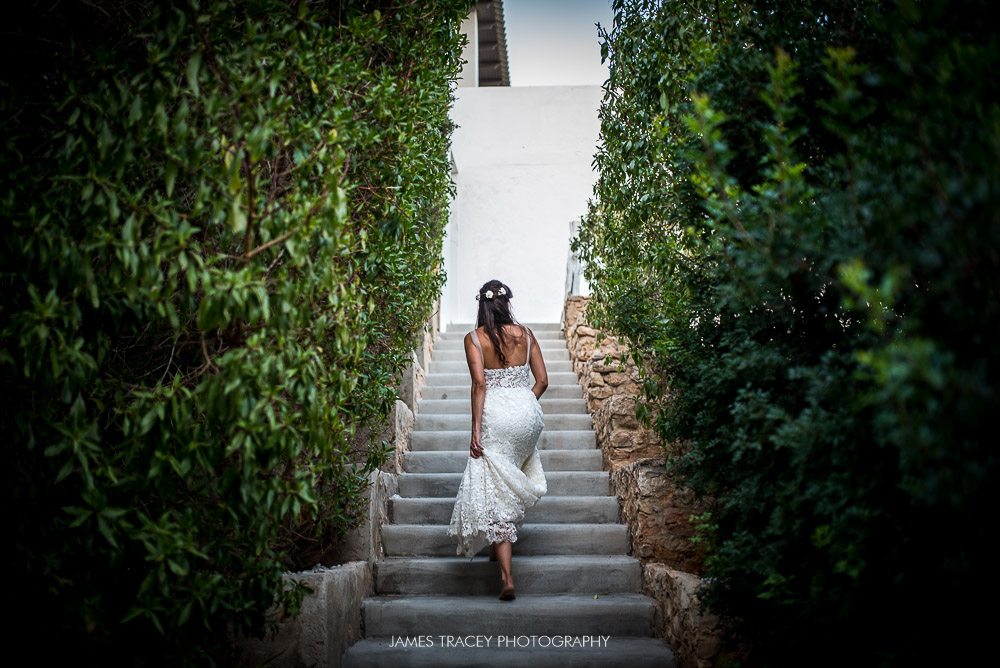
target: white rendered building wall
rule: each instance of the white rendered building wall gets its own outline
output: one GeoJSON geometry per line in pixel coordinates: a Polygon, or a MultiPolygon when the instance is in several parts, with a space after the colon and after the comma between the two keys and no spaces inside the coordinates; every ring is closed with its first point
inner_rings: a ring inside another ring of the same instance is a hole
{"type": "Polygon", "coordinates": [[[460,32],[467,37],[468,42],[463,50],[462,56],[464,63],[457,83],[458,87],[474,87],[479,85],[478,71],[479,67],[478,48],[478,12],[474,6],[469,14],[461,23],[460,32]]]}
{"type": "Polygon", "coordinates": [[[597,175],[591,166],[599,136],[598,110],[602,94],[600,86],[458,88],[451,118],[457,124],[452,143],[457,193],[445,241],[445,269],[448,274],[442,297],[441,325],[475,322],[478,288],[493,277],[507,283],[515,294],[512,304],[515,317],[522,322],[559,322],[564,302],[571,222],[584,214],[597,175]]]}

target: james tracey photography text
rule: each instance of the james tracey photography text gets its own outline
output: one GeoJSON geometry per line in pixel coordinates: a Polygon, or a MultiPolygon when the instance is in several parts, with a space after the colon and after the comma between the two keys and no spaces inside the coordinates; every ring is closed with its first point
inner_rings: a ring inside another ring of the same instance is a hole
{"type": "Polygon", "coordinates": [[[611,636],[531,635],[503,636],[481,635],[456,636],[451,635],[419,635],[415,636],[391,636],[390,647],[435,647],[518,648],[533,647],[576,648],[607,647],[611,636]]]}

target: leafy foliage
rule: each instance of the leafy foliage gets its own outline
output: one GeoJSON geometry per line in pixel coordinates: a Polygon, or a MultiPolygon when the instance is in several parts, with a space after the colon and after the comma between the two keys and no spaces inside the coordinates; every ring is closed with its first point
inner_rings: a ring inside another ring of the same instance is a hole
{"type": "Polygon", "coordinates": [[[141,2],[28,3],[11,13],[0,80],[2,280],[0,372],[8,399],[3,415],[5,520],[16,581],[13,602],[28,634],[43,618],[48,650],[72,648],[78,658],[173,664],[220,659],[227,631],[262,632],[264,611],[276,600],[294,606],[302,591],[281,591],[281,574],[304,548],[319,552],[356,522],[369,474],[385,459],[385,445],[359,436],[376,431],[395,399],[395,388],[444,278],[440,255],[448,202],[451,83],[459,69],[463,1],[191,3],[141,2]]]}
{"type": "Polygon", "coordinates": [[[595,161],[602,173],[574,248],[582,254],[594,295],[587,313],[593,322],[625,337],[646,380],[642,408],[665,441],[683,446],[668,461],[692,487],[713,500],[710,518],[699,518],[711,549],[707,602],[729,618],[737,639],[751,646],[754,665],[859,663],[892,665],[927,662],[933,656],[961,657],[965,647],[926,639],[984,634],[986,622],[962,607],[998,591],[988,544],[997,494],[997,458],[988,420],[997,413],[998,351],[992,340],[1000,324],[996,275],[1000,265],[1000,107],[995,69],[1000,63],[1000,41],[983,18],[984,1],[879,3],[860,0],[685,2],[618,0],[613,30],[601,34],[611,67],[601,111],[602,148],[595,161]]]}

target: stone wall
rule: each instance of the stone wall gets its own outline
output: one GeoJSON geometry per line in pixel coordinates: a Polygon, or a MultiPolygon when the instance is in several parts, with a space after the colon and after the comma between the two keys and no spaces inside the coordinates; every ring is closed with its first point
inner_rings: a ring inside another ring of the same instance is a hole
{"type": "Polygon", "coordinates": [[[412,352],[410,365],[404,370],[397,392],[401,401],[407,405],[411,412],[415,412],[421,389],[426,381],[427,366],[430,361],[433,345],[440,333],[440,298],[434,302],[432,315],[424,326],[421,338],[417,346],[412,352]]]}
{"type": "Polygon", "coordinates": [[[628,358],[628,348],[614,337],[599,334],[586,320],[588,297],[568,296],[563,315],[563,325],[573,367],[579,378],[594,425],[598,447],[602,450],[604,466],[611,474],[611,487],[620,504],[622,521],[627,525],[632,554],[642,561],[644,570],[644,591],[657,601],[657,632],[676,649],[681,668],[714,666],[720,648],[718,620],[698,612],[697,594],[704,557],[703,551],[689,540],[695,533],[690,517],[703,511],[690,491],[681,486],[667,470],[665,464],[667,453],[655,432],[642,426],[636,416],[636,402],[641,393],[640,378],[635,364],[628,358]]]}
{"type": "Polygon", "coordinates": [[[339,668],[342,664],[342,657],[347,648],[362,638],[361,604],[364,598],[374,593],[373,566],[367,561],[355,561],[330,567],[318,567],[311,571],[286,575],[286,582],[302,582],[313,592],[304,598],[299,616],[282,620],[279,610],[273,609],[268,614],[270,622],[276,625],[275,632],[262,639],[243,639],[239,641],[243,665],[252,666],[322,667],[339,668]]]}
{"type": "Polygon", "coordinates": [[[640,395],[639,376],[635,364],[627,359],[628,348],[611,336],[599,336],[597,331],[588,325],[585,318],[587,297],[571,296],[566,299],[563,322],[573,368],[580,380],[589,411],[593,418],[598,443],[603,452],[605,468],[610,471],[640,459],[662,457],[663,453],[658,437],[640,424],[635,415],[636,398],[640,395]]]}
{"type": "MultiPolygon", "coordinates": [[[[243,664],[249,666],[267,665],[276,668],[340,668],[345,650],[361,638],[361,605],[364,598],[374,594],[373,564],[384,557],[381,527],[389,521],[389,499],[398,492],[398,473],[391,470],[375,470],[370,475],[367,519],[360,525],[350,530],[332,551],[325,555],[324,561],[332,566],[318,565],[309,571],[285,574],[285,583],[303,582],[313,591],[304,598],[300,614],[294,618],[280,619],[278,610],[269,611],[269,616],[276,624],[275,629],[262,639],[243,638],[236,640],[243,653],[243,664]]],[[[407,431],[394,434],[390,441],[397,443],[397,458],[402,443],[407,443],[414,419],[405,404],[397,400],[393,414],[410,417],[391,421],[407,431]]],[[[386,468],[394,468],[396,460],[390,460],[386,468]]]]}
{"type": "Polygon", "coordinates": [[[659,562],[681,570],[696,573],[701,571],[705,556],[703,550],[690,540],[695,534],[690,517],[703,512],[690,491],[677,483],[666,469],[661,458],[641,459],[611,470],[611,489],[620,501],[622,515],[628,527],[632,554],[644,561],[659,562]]]}
{"type": "Polygon", "coordinates": [[[697,593],[702,581],[696,575],[671,568],[662,563],[651,562],[643,564],[643,590],[656,600],[655,625],[659,632],[673,647],[678,657],[680,668],[708,668],[717,664],[720,657],[722,629],[718,617],[701,611],[697,593]]]}
{"type": "Polygon", "coordinates": [[[390,471],[377,470],[369,474],[369,497],[367,501],[367,516],[362,524],[348,531],[335,548],[324,557],[325,563],[344,563],[356,560],[372,562],[384,558],[384,553],[381,527],[389,521],[389,499],[398,492],[398,474],[390,471]]]}
{"type": "MultiPolygon", "coordinates": [[[[268,613],[274,624],[274,632],[263,639],[239,638],[236,642],[242,652],[244,665],[265,665],[277,668],[340,668],[345,650],[362,638],[361,604],[364,598],[374,594],[373,564],[384,557],[382,526],[389,522],[389,499],[398,492],[398,475],[403,471],[403,456],[409,449],[410,434],[414,425],[414,411],[425,377],[431,351],[440,331],[439,309],[436,305],[434,314],[425,326],[420,342],[412,354],[412,364],[404,371],[397,391],[399,397],[375,439],[393,444],[393,454],[381,468],[370,474],[366,519],[361,525],[349,531],[334,549],[323,555],[323,562],[332,566],[317,565],[312,571],[285,574],[285,583],[304,582],[313,592],[305,597],[299,616],[279,620],[279,611],[273,610],[268,613]]],[[[367,443],[369,433],[358,433],[357,443],[367,443]]]]}
{"type": "Polygon", "coordinates": [[[586,305],[589,297],[571,296],[566,299],[563,317],[563,325],[573,367],[580,379],[590,414],[595,414],[605,400],[614,395],[619,395],[635,397],[639,395],[638,378],[634,364],[623,365],[617,358],[628,350],[613,337],[605,336],[598,337],[598,332],[587,324],[585,317],[586,305]]]}
{"type": "MultiPolygon", "coordinates": [[[[425,323],[420,341],[412,353],[412,362],[403,373],[397,391],[398,397],[379,434],[375,437],[377,441],[386,441],[394,446],[393,453],[378,471],[371,473],[368,519],[365,523],[348,532],[331,558],[331,563],[342,563],[358,559],[370,562],[384,558],[381,529],[383,525],[389,522],[389,500],[398,490],[397,476],[403,471],[404,454],[409,451],[410,434],[414,428],[416,406],[427,374],[427,366],[431,359],[431,353],[440,331],[439,302],[435,302],[432,317],[425,323]]],[[[358,451],[369,438],[368,434],[358,434],[358,451]]]]}
{"type": "MultiPolygon", "coordinates": [[[[602,449],[605,468],[610,471],[629,465],[641,460],[652,459],[663,462],[664,452],[659,439],[653,431],[643,427],[636,417],[636,399],[634,394],[630,394],[631,387],[625,388],[619,386],[613,394],[600,401],[596,410],[592,410],[598,443],[602,449]]],[[[589,380],[602,377],[592,368],[608,366],[600,359],[589,371],[589,380]]]]}

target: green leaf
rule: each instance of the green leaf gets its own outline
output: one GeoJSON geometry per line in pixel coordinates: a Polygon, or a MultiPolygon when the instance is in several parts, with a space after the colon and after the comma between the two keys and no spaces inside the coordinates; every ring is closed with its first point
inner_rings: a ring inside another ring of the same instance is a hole
{"type": "Polygon", "coordinates": [[[175,162],[171,161],[164,164],[165,189],[168,197],[172,196],[178,171],[178,166],[175,162]]]}
{"type": "Polygon", "coordinates": [[[238,197],[234,197],[231,201],[230,205],[229,220],[230,229],[235,233],[241,233],[246,229],[247,221],[246,215],[242,208],[238,197]]]}
{"type": "Polygon", "coordinates": [[[188,84],[194,94],[200,95],[199,74],[202,58],[202,54],[199,50],[191,55],[188,61],[186,73],[188,84]]]}
{"type": "Polygon", "coordinates": [[[110,527],[104,517],[98,515],[97,522],[98,529],[101,534],[110,545],[117,550],[119,545],[110,527]]]}

